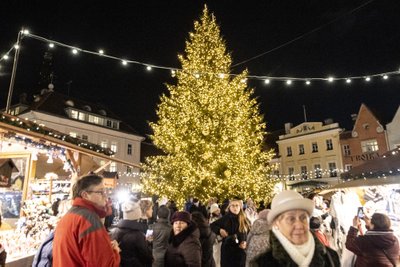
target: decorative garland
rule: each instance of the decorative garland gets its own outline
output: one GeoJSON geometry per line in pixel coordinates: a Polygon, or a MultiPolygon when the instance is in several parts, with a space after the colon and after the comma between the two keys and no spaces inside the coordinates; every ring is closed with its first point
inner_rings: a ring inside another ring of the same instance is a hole
{"type": "MultiPolygon", "coordinates": [[[[0,122],[4,123],[20,128],[47,136],[50,136],[55,138],[93,151],[104,154],[108,156],[112,156],[116,153],[108,148],[104,148],[99,145],[87,142],[82,140],[54,130],[46,127],[42,124],[38,124],[27,119],[21,119],[17,117],[9,115],[1,111],[0,122]]],[[[54,147],[50,148],[45,147],[45,144],[36,142],[28,138],[25,138],[24,141],[31,144],[35,146],[43,146],[43,149],[54,150],[54,147]]]]}

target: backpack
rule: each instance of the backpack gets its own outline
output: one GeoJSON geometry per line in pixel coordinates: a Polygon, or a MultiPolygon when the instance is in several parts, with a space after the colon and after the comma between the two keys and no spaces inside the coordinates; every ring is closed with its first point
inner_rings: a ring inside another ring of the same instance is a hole
{"type": "Polygon", "coordinates": [[[52,257],[52,252],[54,236],[54,231],[52,231],[49,235],[44,241],[39,248],[36,254],[35,255],[32,265],[32,267],[51,267],[52,265],[52,261],[53,255],[52,257]]]}

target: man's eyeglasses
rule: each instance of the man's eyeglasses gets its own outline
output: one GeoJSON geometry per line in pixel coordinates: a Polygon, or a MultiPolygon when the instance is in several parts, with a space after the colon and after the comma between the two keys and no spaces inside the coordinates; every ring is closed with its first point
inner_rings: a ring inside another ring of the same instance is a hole
{"type": "Polygon", "coordinates": [[[95,193],[103,195],[101,196],[106,196],[107,195],[106,191],[102,190],[100,191],[85,191],[89,193],[95,193]]]}

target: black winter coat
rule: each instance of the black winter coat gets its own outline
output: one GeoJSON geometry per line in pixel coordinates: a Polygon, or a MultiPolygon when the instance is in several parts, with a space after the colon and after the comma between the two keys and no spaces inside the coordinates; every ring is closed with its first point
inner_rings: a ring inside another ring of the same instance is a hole
{"type": "Polygon", "coordinates": [[[247,233],[239,232],[239,224],[238,215],[233,214],[229,212],[210,225],[213,232],[218,235],[220,234],[220,229],[224,229],[228,233],[228,237],[223,238],[221,246],[221,267],[240,267],[245,266],[245,261],[246,255],[244,250],[239,247],[240,242],[247,240],[247,233]]]}
{"type": "Polygon", "coordinates": [[[355,264],[356,267],[366,267],[370,266],[377,267],[389,267],[393,266],[392,262],[397,264],[396,267],[399,263],[399,242],[395,235],[394,235],[392,231],[368,231],[365,235],[361,236],[357,236],[358,229],[354,227],[350,227],[346,240],[346,248],[356,254],[357,256],[355,264]]]}
{"type": "Polygon", "coordinates": [[[200,234],[198,229],[196,225],[192,221],[189,226],[177,235],[175,235],[171,232],[168,248],[165,255],[165,267],[201,267],[201,245],[199,239],[200,234]]]}
{"type": "MultiPolygon", "coordinates": [[[[270,241],[271,249],[260,257],[257,262],[259,267],[297,267],[298,265],[291,259],[289,255],[271,230],[270,233],[270,241]]],[[[340,261],[337,253],[333,250],[325,246],[313,235],[315,246],[314,254],[309,267],[340,267],[340,261]]]]}
{"type": "Polygon", "coordinates": [[[214,232],[212,232],[210,227],[208,223],[206,224],[198,224],[198,226],[200,233],[200,241],[202,249],[202,262],[201,266],[204,267],[215,267],[215,262],[213,256],[213,246],[215,243],[216,236],[214,232]]]}
{"type": "Polygon", "coordinates": [[[143,224],[136,221],[128,220],[121,220],[118,224],[116,228],[112,230],[111,235],[111,239],[116,240],[119,244],[121,250],[120,254],[121,258],[121,267],[152,267],[152,251],[147,241],[143,232],[143,224]]]}

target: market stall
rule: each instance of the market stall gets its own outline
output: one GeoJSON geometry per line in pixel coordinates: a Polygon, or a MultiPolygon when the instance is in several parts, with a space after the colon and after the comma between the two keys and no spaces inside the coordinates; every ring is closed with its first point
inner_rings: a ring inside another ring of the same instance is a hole
{"type": "Polygon", "coordinates": [[[382,157],[370,161],[353,169],[347,173],[343,174],[342,178],[345,179],[341,183],[320,192],[320,194],[324,196],[329,194],[331,202],[330,211],[336,223],[336,227],[333,233],[335,240],[335,244],[341,253],[344,248],[344,244],[346,235],[349,228],[352,224],[352,220],[359,210],[370,218],[375,212],[387,214],[391,220],[392,228],[396,236],[400,239],[400,150],[396,149],[385,153],[382,157]]]}
{"type": "MultiPolygon", "coordinates": [[[[0,242],[5,248],[8,253],[7,266],[24,266],[28,262],[32,260],[32,256],[43,240],[55,226],[58,220],[51,208],[52,204],[57,198],[62,199],[69,198],[73,184],[81,176],[91,172],[101,174],[105,167],[112,162],[122,163],[128,166],[137,167],[137,165],[114,158],[111,150],[83,140],[71,137],[65,134],[27,120],[5,114],[0,114],[0,210],[4,220],[16,229],[9,231],[3,231],[0,236],[0,242]],[[99,166],[100,160],[106,160],[106,164],[99,166]]],[[[112,177],[106,183],[111,191],[116,181],[111,181],[112,177]]]]}

